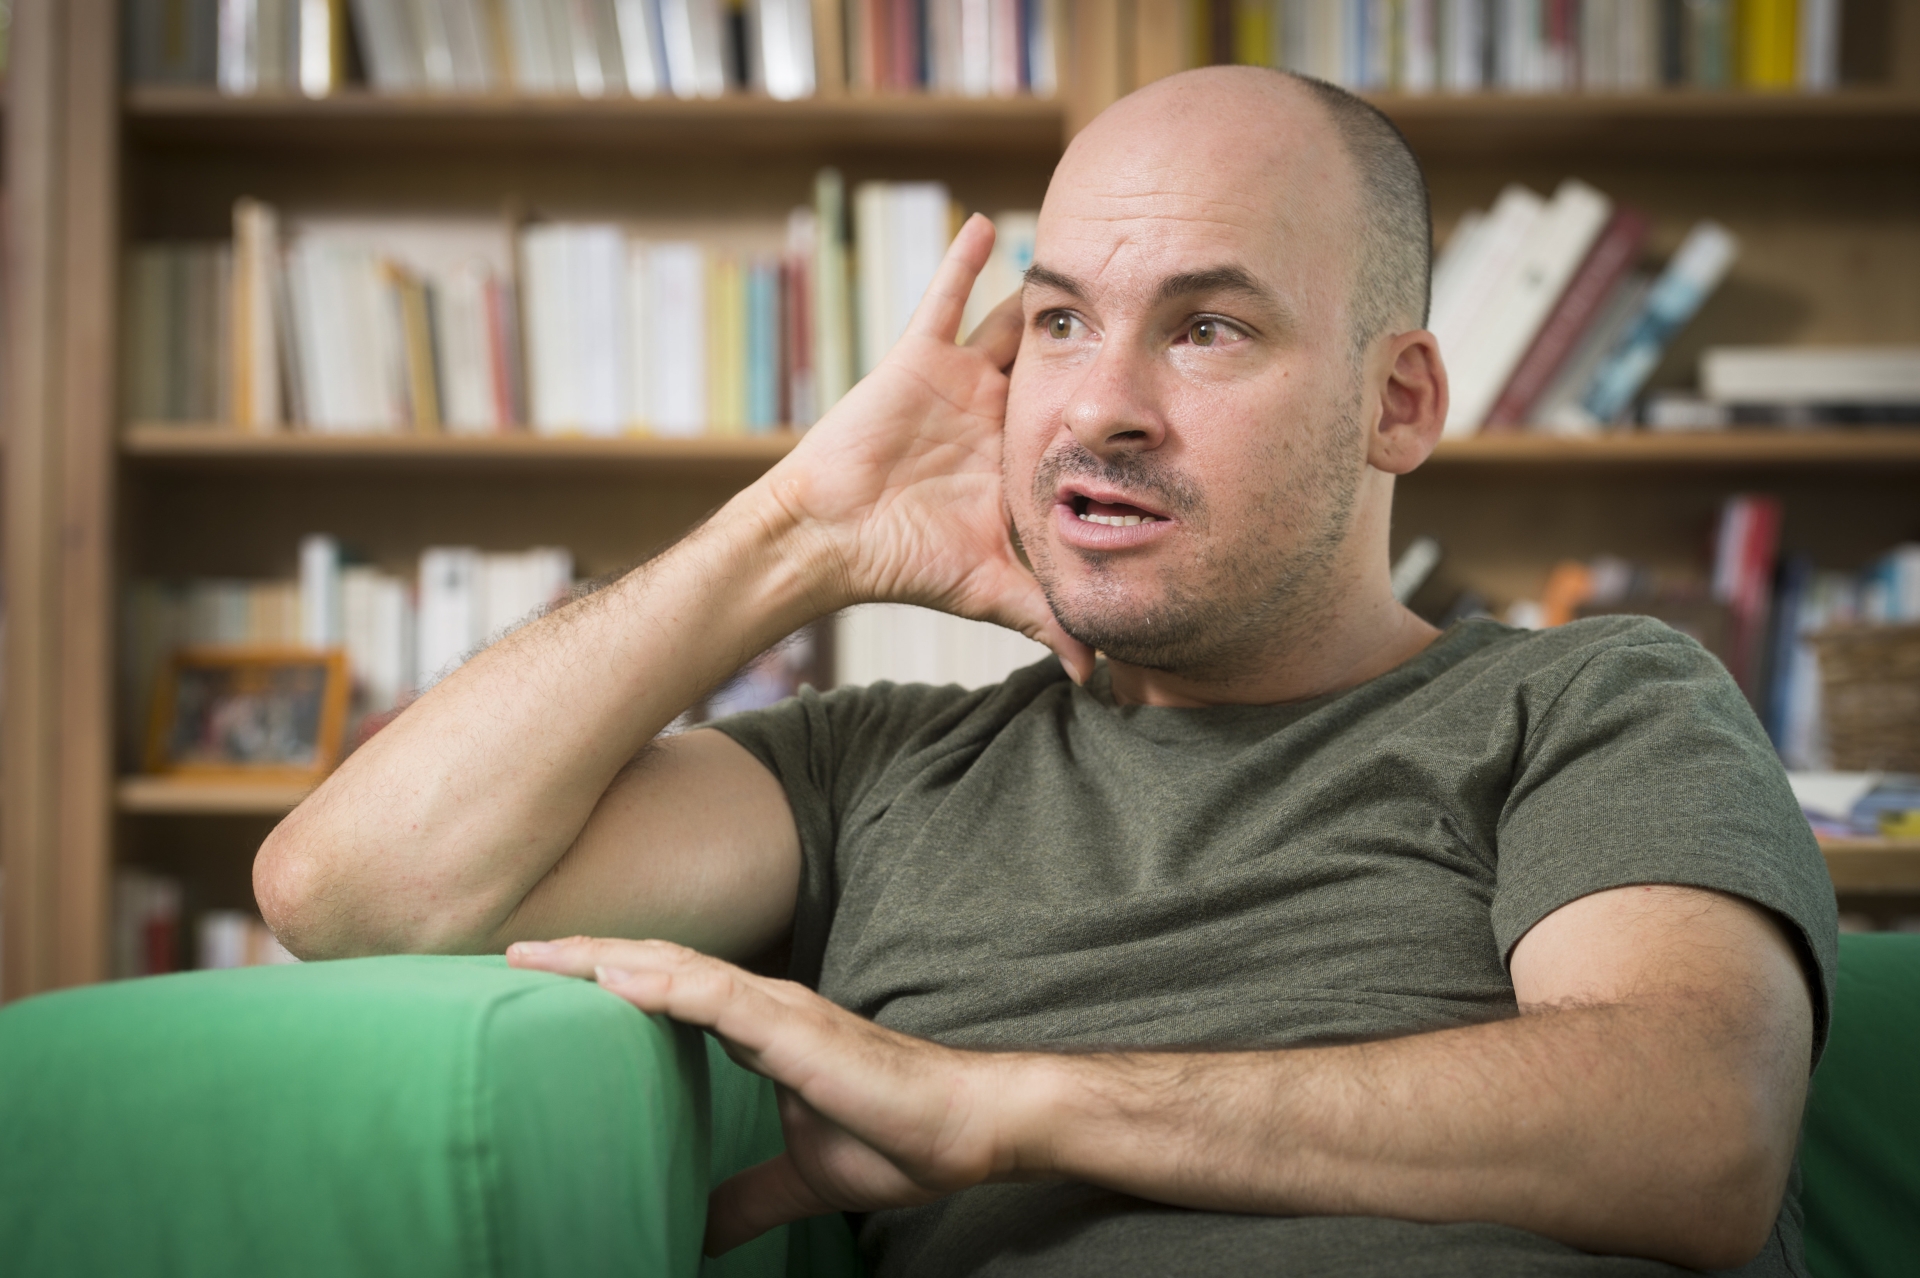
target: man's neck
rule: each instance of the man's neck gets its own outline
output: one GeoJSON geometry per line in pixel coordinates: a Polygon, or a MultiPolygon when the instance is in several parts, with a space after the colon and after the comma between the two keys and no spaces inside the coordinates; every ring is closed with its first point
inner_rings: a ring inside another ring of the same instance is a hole
{"type": "Polygon", "coordinates": [[[1153,669],[1108,659],[1112,696],[1117,704],[1192,708],[1231,705],[1274,705],[1306,700],[1354,687],[1393,669],[1422,652],[1441,632],[1392,599],[1390,593],[1382,592],[1360,603],[1336,605],[1318,619],[1309,633],[1288,637],[1255,665],[1225,674],[1194,674],[1153,669]]]}

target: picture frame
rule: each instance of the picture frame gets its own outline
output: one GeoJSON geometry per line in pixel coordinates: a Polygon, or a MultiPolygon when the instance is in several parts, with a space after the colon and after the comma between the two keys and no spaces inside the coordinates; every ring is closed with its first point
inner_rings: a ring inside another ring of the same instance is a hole
{"type": "Polygon", "coordinates": [[[145,754],[148,773],[203,780],[318,783],[340,759],[349,702],[350,683],[344,650],[272,646],[187,647],[174,651],[156,691],[145,754]]]}

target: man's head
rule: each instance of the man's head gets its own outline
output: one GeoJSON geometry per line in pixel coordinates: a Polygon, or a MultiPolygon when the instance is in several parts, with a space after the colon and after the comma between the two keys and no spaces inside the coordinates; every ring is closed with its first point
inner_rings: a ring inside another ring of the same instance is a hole
{"type": "Polygon", "coordinates": [[[1356,592],[1383,590],[1391,478],[1424,460],[1445,413],[1444,375],[1425,325],[1430,247],[1424,181],[1395,129],[1373,109],[1332,86],[1255,68],[1210,68],[1164,79],[1112,106],[1074,140],[1049,186],[1023,300],[1025,330],[1009,396],[1005,458],[1007,494],[1018,531],[1058,618],[1069,632],[1121,661],[1208,680],[1234,680],[1311,632],[1356,592]]]}

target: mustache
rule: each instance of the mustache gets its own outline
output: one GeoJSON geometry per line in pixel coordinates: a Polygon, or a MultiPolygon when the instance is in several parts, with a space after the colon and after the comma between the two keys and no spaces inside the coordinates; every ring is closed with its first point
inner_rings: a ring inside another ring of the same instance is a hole
{"type": "Polygon", "coordinates": [[[1205,500],[1198,484],[1153,453],[1123,453],[1104,459],[1096,456],[1074,439],[1057,446],[1044,455],[1036,469],[1033,490],[1036,505],[1042,509],[1051,506],[1062,478],[1085,478],[1153,499],[1155,507],[1193,523],[1206,512],[1205,500]]]}

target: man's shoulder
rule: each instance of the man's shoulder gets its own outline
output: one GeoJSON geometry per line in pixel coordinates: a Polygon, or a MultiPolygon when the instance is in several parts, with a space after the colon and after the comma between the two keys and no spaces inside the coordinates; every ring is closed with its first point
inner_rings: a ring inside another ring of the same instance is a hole
{"type": "Polygon", "coordinates": [[[1690,670],[1710,678],[1724,673],[1718,662],[1696,639],[1661,620],[1643,615],[1619,614],[1583,618],[1549,628],[1526,630],[1483,619],[1463,623],[1464,650],[1455,665],[1473,668],[1496,668],[1509,677],[1522,678],[1539,673],[1570,677],[1600,659],[1630,655],[1677,670],[1690,670]]]}

